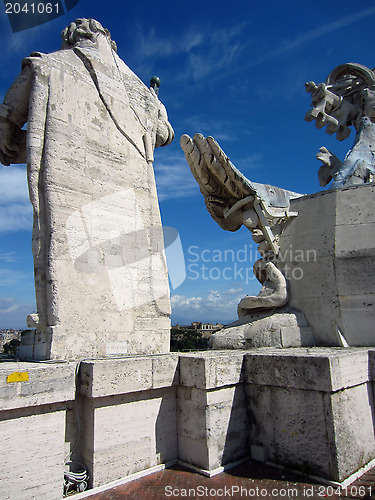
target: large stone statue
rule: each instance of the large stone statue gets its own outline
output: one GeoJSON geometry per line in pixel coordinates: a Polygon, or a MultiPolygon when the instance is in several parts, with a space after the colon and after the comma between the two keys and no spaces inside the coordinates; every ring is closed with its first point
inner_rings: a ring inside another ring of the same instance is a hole
{"type": "Polygon", "coordinates": [[[193,139],[184,134],[180,141],[188,163],[204,197],[206,206],[214,220],[225,230],[236,231],[242,224],[251,231],[262,258],[254,264],[254,273],[263,286],[257,297],[245,296],[238,305],[239,319],[212,337],[211,344],[214,348],[236,348],[264,346],[277,346],[281,347],[319,345],[375,345],[375,337],[370,333],[375,314],[372,286],[375,248],[374,213],[368,210],[367,190],[372,193],[375,158],[375,73],[357,64],[345,64],[332,71],[324,84],[316,85],[312,82],[306,84],[306,90],[312,94],[312,108],[306,116],[307,121],[315,120],[319,129],[326,125],[328,134],[336,132],[340,141],[349,136],[351,124],[357,129],[355,144],[342,163],[325,148],[321,148],[317,156],[323,164],[318,173],[321,185],[326,185],[332,180],[334,189],[369,184],[366,191],[328,193],[323,201],[324,193],[307,196],[271,186],[254,183],[245,178],[234,166],[213,138],[196,134],[193,139]],[[342,217],[351,208],[355,212],[363,207],[365,216],[354,226],[349,218],[342,217]],[[356,271],[349,275],[351,266],[356,271]]]}
{"type": "Polygon", "coordinates": [[[155,147],[170,144],[174,134],[165,110],[153,88],[147,88],[119,57],[109,32],[93,19],[78,19],[64,30],[61,50],[50,54],[34,53],[23,61],[22,72],[10,88],[0,108],[0,159],[4,165],[26,162],[30,198],[34,211],[33,243],[37,312],[29,316],[29,325],[36,327],[36,333],[20,351],[25,356],[38,359],[58,358],[71,359],[82,357],[134,353],[169,352],[170,311],[169,290],[159,209],[153,170],[153,151],[155,147]],[[27,131],[21,129],[27,121],[27,131]]]}

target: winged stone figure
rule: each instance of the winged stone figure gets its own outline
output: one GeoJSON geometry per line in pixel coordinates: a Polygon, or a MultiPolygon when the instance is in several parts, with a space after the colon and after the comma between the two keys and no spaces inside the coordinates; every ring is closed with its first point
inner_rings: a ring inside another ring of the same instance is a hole
{"type": "Polygon", "coordinates": [[[263,286],[258,296],[247,296],[241,300],[238,306],[238,316],[243,316],[250,310],[266,309],[284,306],[287,301],[287,291],[285,278],[274,262],[279,252],[278,239],[284,225],[290,218],[298,215],[290,211],[290,200],[304,195],[276,187],[249,181],[232,163],[216,141],[211,137],[204,138],[203,134],[195,134],[193,139],[186,135],[181,136],[180,143],[193,175],[197,182],[204,197],[206,206],[213,219],[225,230],[236,231],[243,225],[252,232],[252,238],[259,245],[258,249],[262,257],[254,265],[254,274],[263,286]]]}

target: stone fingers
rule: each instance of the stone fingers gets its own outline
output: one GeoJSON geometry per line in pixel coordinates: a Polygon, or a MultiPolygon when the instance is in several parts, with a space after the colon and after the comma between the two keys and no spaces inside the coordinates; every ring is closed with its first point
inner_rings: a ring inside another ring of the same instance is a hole
{"type": "Polygon", "coordinates": [[[208,194],[213,192],[212,187],[210,184],[210,175],[208,169],[204,163],[202,155],[199,148],[195,142],[187,134],[183,134],[180,139],[180,143],[181,147],[185,154],[186,159],[188,163],[192,173],[195,179],[198,183],[200,187],[202,193],[205,197],[208,194]]]}
{"type": "Polygon", "coordinates": [[[225,170],[221,167],[220,163],[214,154],[209,144],[202,134],[199,133],[194,135],[193,139],[201,154],[202,159],[209,175],[209,181],[206,187],[213,194],[219,197],[227,197],[226,183],[227,177],[225,170]]]}
{"type": "Polygon", "coordinates": [[[227,178],[226,179],[225,186],[228,192],[234,197],[240,199],[247,195],[251,193],[251,191],[237,174],[235,167],[233,166],[228,157],[213,137],[207,137],[207,141],[212,151],[214,156],[217,160],[222,168],[225,172],[227,178]]]}

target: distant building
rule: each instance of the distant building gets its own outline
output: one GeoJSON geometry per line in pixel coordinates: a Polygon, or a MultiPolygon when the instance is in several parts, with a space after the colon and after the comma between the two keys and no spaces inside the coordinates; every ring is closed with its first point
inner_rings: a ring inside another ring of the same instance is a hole
{"type": "Polygon", "coordinates": [[[209,337],[215,332],[223,328],[223,325],[219,323],[217,323],[214,325],[211,323],[202,323],[199,329],[200,329],[201,332],[203,337],[209,337]]]}
{"type": "Polygon", "coordinates": [[[204,337],[206,338],[211,336],[215,332],[223,328],[224,325],[220,323],[213,324],[211,323],[204,323],[195,321],[188,325],[183,325],[177,324],[171,327],[173,328],[171,329],[184,331],[193,330],[201,333],[203,338],[204,337]]]}

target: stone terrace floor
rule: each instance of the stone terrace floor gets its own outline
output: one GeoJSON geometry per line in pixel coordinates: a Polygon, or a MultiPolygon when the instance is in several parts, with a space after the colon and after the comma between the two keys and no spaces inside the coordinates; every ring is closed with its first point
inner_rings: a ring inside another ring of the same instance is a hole
{"type": "Polygon", "coordinates": [[[115,500],[120,499],[153,500],[178,499],[185,498],[192,500],[207,499],[211,500],[230,499],[260,499],[264,498],[289,500],[310,498],[314,500],[323,498],[342,499],[375,499],[375,467],[345,489],[327,486],[288,472],[258,463],[246,462],[211,478],[208,478],[177,465],[169,469],[164,470],[100,493],[85,497],[90,500],[115,500]]]}

